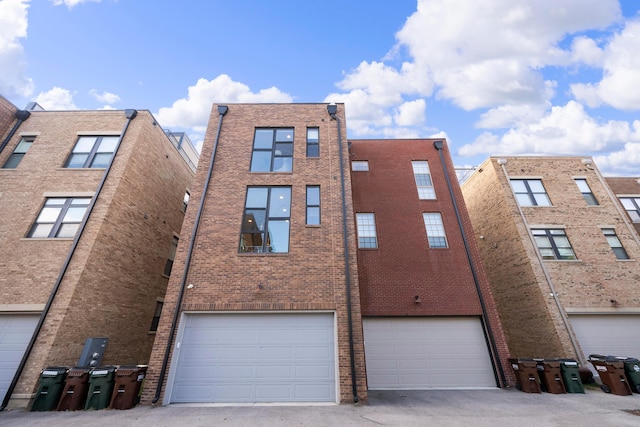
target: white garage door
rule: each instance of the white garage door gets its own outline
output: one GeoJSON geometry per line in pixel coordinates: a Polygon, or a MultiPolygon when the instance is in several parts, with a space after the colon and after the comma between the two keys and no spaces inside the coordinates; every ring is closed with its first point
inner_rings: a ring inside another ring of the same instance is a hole
{"type": "Polygon", "coordinates": [[[299,402],[336,401],[334,338],[334,313],[250,314],[185,314],[170,401],[172,403],[205,402],[299,402]]]}
{"type": "MultiPolygon", "coordinates": [[[[600,315],[570,315],[569,319],[586,358],[591,354],[598,354],[640,358],[640,315],[600,315]]],[[[593,368],[589,363],[588,367],[593,368]]]]}
{"type": "Polygon", "coordinates": [[[4,398],[10,384],[14,376],[37,324],[39,316],[35,315],[28,315],[0,314],[0,399],[4,398]]]}
{"type": "Polygon", "coordinates": [[[488,350],[480,320],[476,318],[367,318],[363,320],[367,375],[369,389],[435,389],[458,388],[478,388],[497,387],[488,350]]]}

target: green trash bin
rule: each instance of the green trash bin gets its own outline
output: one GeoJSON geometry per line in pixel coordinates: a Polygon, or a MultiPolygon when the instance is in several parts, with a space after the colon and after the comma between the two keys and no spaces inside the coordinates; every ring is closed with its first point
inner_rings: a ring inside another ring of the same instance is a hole
{"type": "Polygon", "coordinates": [[[626,358],[624,361],[625,372],[629,385],[633,392],[640,393],[640,361],[636,358],[626,358]]]}
{"type": "Polygon", "coordinates": [[[85,409],[103,409],[109,406],[114,385],[114,374],[116,370],[114,366],[95,368],[91,373],[89,379],[89,389],[85,406],[85,409]]]}
{"type": "Polygon", "coordinates": [[[582,382],[582,378],[580,374],[580,368],[578,362],[572,359],[560,359],[560,367],[561,373],[565,387],[567,393],[585,393],[585,391],[582,382]]]}
{"type": "Polygon", "coordinates": [[[56,409],[65,383],[65,379],[68,369],[67,367],[46,367],[41,373],[39,386],[32,406],[30,411],[50,411],[56,409]]]}

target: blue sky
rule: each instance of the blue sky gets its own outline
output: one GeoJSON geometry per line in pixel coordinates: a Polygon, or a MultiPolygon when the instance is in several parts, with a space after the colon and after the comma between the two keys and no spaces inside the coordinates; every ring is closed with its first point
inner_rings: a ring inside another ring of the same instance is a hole
{"type": "Polygon", "coordinates": [[[335,2],[310,0],[156,1],[115,0],[0,0],[0,93],[20,108],[35,100],[47,109],[149,109],[165,129],[187,131],[196,145],[201,143],[212,102],[345,102],[349,138],[447,137],[456,166],[475,166],[491,155],[592,155],[605,175],[640,175],[640,3],[636,0],[400,0],[389,2],[366,0],[335,2]]]}

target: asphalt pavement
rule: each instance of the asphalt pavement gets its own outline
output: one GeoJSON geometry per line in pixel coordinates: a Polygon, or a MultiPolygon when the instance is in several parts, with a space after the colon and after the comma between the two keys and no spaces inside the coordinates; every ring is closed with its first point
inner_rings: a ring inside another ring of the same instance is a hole
{"type": "Polygon", "coordinates": [[[140,406],[127,410],[115,410],[111,409],[65,412],[31,412],[16,409],[0,412],[0,427],[102,426],[151,426],[155,427],[172,426],[377,426],[441,426],[500,427],[554,426],[607,427],[640,426],[640,394],[625,396],[607,394],[596,388],[590,388],[583,394],[531,394],[512,389],[469,390],[387,391],[369,391],[369,404],[315,405],[248,405],[240,406],[194,405],[140,406]]]}

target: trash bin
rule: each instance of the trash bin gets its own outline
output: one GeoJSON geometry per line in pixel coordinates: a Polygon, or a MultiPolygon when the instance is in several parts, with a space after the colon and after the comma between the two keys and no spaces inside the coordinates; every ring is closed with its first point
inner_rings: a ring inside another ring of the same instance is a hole
{"type": "Polygon", "coordinates": [[[520,390],[529,393],[541,393],[540,385],[538,381],[536,361],[532,359],[512,359],[509,360],[515,373],[517,382],[516,387],[520,390]]]}
{"type": "Polygon", "coordinates": [[[632,391],[636,393],[640,393],[640,361],[636,358],[625,358],[623,364],[624,362],[625,373],[630,387],[632,391]]]}
{"type": "Polygon", "coordinates": [[[115,373],[115,383],[110,405],[114,409],[129,409],[135,406],[140,401],[140,395],[147,368],[147,365],[135,365],[131,366],[120,366],[115,373]]]}
{"type": "Polygon", "coordinates": [[[84,409],[89,385],[90,368],[74,367],[68,371],[65,385],[59,402],[57,407],[58,411],[77,410],[84,409]]]}
{"type": "Polygon", "coordinates": [[[586,393],[582,384],[582,376],[580,372],[580,368],[578,362],[572,359],[560,359],[560,368],[562,377],[566,392],[569,393],[586,393]]]}
{"type": "Polygon", "coordinates": [[[534,359],[536,362],[536,366],[539,375],[541,388],[543,391],[554,394],[562,394],[567,393],[562,379],[561,370],[561,364],[559,360],[555,359],[534,359]]]}
{"type": "Polygon", "coordinates": [[[601,383],[601,388],[604,392],[619,395],[631,395],[632,391],[626,378],[625,372],[624,361],[614,356],[590,355],[589,358],[590,363],[594,366],[600,377],[601,383]]]}
{"type": "Polygon", "coordinates": [[[38,389],[32,406],[30,411],[48,411],[56,409],[64,384],[68,367],[53,367],[47,367],[41,371],[40,381],[38,389]]]}
{"type": "Polygon", "coordinates": [[[94,369],[91,373],[89,379],[89,389],[85,406],[85,409],[103,409],[109,406],[114,384],[114,379],[115,367],[111,366],[94,369]]]}

